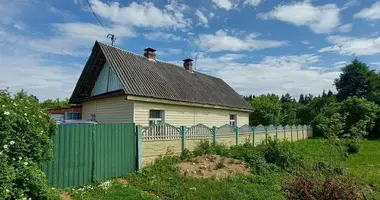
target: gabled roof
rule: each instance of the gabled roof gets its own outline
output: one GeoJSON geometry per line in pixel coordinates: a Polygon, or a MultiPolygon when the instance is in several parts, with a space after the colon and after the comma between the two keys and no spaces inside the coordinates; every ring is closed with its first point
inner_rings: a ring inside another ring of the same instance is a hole
{"type": "Polygon", "coordinates": [[[138,55],[98,42],[96,42],[92,50],[92,53],[78,81],[70,100],[71,103],[80,103],[90,98],[91,91],[96,81],[102,67],[106,61],[110,64],[110,67],[119,79],[123,90],[115,93],[124,93],[129,95],[185,102],[229,107],[234,108],[251,109],[250,105],[236,92],[226,83],[221,79],[197,72],[190,72],[182,67],[172,64],[156,60],[152,61],[143,56],[138,55]]]}

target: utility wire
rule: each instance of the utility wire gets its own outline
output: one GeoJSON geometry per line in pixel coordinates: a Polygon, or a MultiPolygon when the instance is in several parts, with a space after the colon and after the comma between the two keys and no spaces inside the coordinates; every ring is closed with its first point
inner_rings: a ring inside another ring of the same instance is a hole
{"type": "Polygon", "coordinates": [[[89,4],[89,0],[86,0],[89,6],[89,7],[91,10],[94,16],[95,16],[99,23],[108,34],[110,34],[107,30],[103,25],[100,20],[96,14],[93,10],[90,3],[89,4]]]}
{"type": "Polygon", "coordinates": [[[105,31],[106,32],[108,33],[107,38],[110,39],[111,39],[112,47],[116,39],[115,35],[110,33],[110,32],[107,31],[107,30],[102,23],[99,18],[93,10],[90,3],[89,4],[89,0],[86,0],[87,3],[91,11],[95,17],[98,21],[101,26],[102,26],[105,31]]]}

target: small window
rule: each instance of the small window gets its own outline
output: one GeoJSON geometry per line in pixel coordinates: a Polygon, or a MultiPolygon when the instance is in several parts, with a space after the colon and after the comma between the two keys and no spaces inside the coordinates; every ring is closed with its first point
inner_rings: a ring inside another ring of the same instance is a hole
{"type": "Polygon", "coordinates": [[[66,119],[64,120],[80,120],[81,118],[81,113],[71,112],[65,112],[64,118],[66,119]]]}
{"type": "Polygon", "coordinates": [[[231,114],[230,116],[229,125],[232,127],[236,127],[237,125],[237,115],[235,115],[231,114]]]}
{"type": "Polygon", "coordinates": [[[164,122],[164,111],[162,110],[150,110],[149,113],[149,125],[153,125],[158,124],[164,122]]]}

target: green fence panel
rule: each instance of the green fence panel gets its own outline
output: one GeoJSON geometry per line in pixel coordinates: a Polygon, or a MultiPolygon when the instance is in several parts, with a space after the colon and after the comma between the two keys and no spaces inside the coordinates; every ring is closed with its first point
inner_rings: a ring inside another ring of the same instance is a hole
{"type": "Polygon", "coordinates": [[[103,180],[123,175],[136,169],[136,158],[135,153],[136,146],[134,130],[134,123],[129,124],[100,124],[96,125],[90,124],[64,125],[57,126],[57,134],[52,137],[54,159],[45,163],[42,168],[46,173],[49,185],[62,189],[67,188],[81,186],[85,185],[97,180],[103,180]]]}

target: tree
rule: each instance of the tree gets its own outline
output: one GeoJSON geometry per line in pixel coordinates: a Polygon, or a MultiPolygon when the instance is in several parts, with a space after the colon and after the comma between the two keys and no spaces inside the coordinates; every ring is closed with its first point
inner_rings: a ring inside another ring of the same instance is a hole
{"type": "Polygon", "coordinates": [[[281,104],[280,100],[278,96],[274,94],[269,94],[267,95],[262,95],[251,100],[250,102],[254,110],[250,115],[250,125],[252,126],[256,126],[260,124],[265,125],[265,126],[273,124],[274,125],[278,125],[280,120],[281,108],[281,104]]]}
{"type": "Polygon", "coordinates": [[[380,88],[380,79],[378,74],[374,70],[370,70],[368,66],[364,63],[355,58],[352,63],[342,68],[342,73],[339,78],[335,79],[334,83],[338,92],[337,97],[340,101],[344,100],[351,96],[363,97],[369,100],[374,100],[378,102],[379,97],[378,92],[380,88]]]}
{"type": "Polygon", "coordinates": [[[65,100],[60,100],[58,97],[56,100],[48,99],[42,102],[40,105],[42,108],[61,108],[70,106],[69,101],[69,99],[67,98],[63,99],[65,100]]]}
{"type": "Polygon", "coordinates": [[[327,97],[329,97],[333,96],[333,93],[330,89],[327,94],[327,97]]]}
{"type": "Polygon", "coordinates": [[[323,90],[322,97],[323,98],[327,97],[327,95],[325,91],[326,90],[323,90]]]}
{"type": "Polygon", "coordinates": [[[287,94],[281,96],[281,103],[289,102],[293,101],[292,97],[289,93],[285,93],[287,94]]]}
{"type": "Polygon", "coordinates": [[[301,94],[299,98],[299,101],[297,101],[301,104],[305,104],[305,98],[303,94],[301,94]]]}
{"type": "Polygon", "coordinates": [[[371,102],[363,98],[355,97],[350,97],[343,101],[341,105],[340,112],[342,115],[346,115],[346,120],[344,129],[344,133],[351,137],[362,137],[368,134],[368,131],[372,130],[375,124],[375,121],[380,111],[380,107],[373,102],[371,102]]]}

